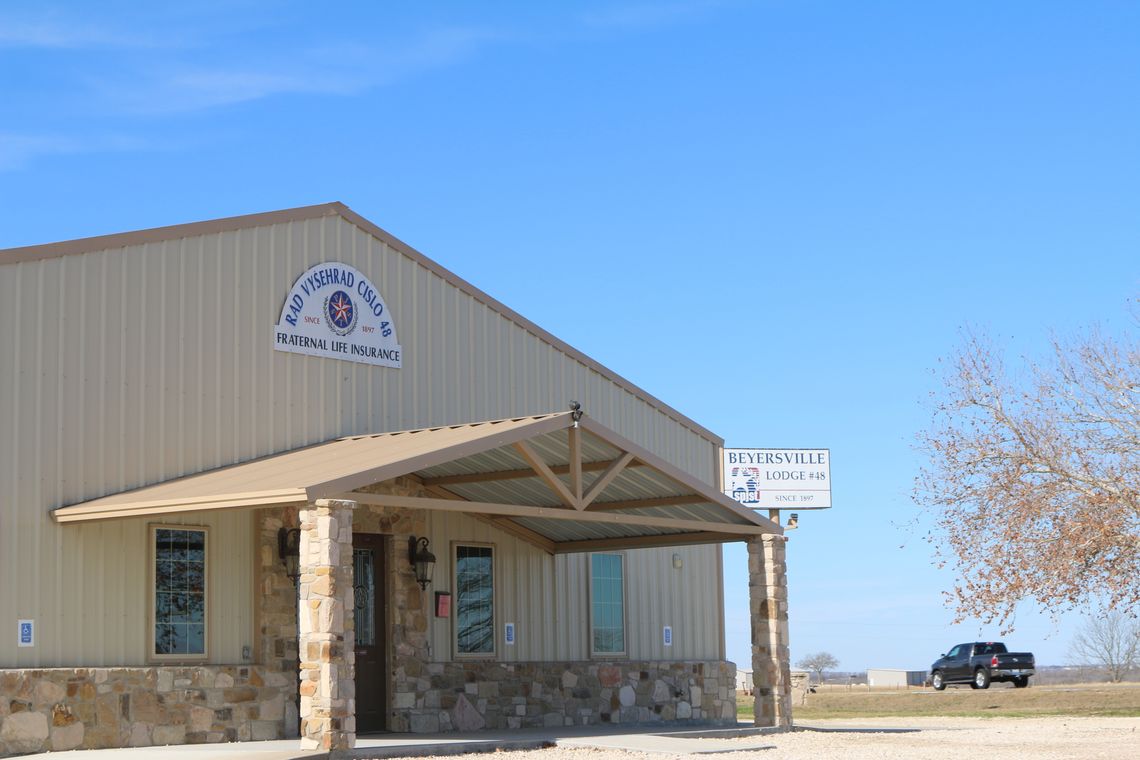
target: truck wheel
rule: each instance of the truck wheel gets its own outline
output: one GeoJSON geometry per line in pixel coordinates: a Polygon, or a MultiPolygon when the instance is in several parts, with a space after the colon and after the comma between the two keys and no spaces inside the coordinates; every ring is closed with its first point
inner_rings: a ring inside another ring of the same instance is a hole
{"type": "Polygon", "coordinates": [[[1014,684],[1015,688],[1026,688],[1029,684],[1029,676],[1021,676],[1014,679],[1014,684]]]}
{"type": "Polygon", "coordinates": [[[931,678],[931,684],[934,690],[941,691],[946,688],[946,684],[943,675],[941,671],[933,671],[931,678]]]}
{"type": "Polygon", "coordinates": [[[975,672],[973,681],[971,683],[972,688],[977,689],[988,689],[990,685],[990,676],[987,670],[983,668],[980,668],[975,672]]]}

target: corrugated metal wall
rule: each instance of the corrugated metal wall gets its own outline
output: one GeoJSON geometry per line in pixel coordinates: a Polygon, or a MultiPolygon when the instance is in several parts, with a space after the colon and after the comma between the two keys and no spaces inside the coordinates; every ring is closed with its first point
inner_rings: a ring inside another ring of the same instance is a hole
{"type": "MultiPolygon", "coordinates": [[[[146,596],[136,588],[145,569],[145,533],[140,522],[87,528],[54,525],[47,514],[52,508],[349,434],[397,430],[561,410],[574,398],[597,420],[710,483],[714,481],[715,444],[572,357],[562,353],[367,232],[335,216],[0,266],[0,503],[0,667],[66,665],[82,652],[84,664],[128,664],[142,660],[146,596]],[[273,327],[293,280],[314,263],[335,260],[354,265],[378,284],[393,315],[405,366],[398,370],[272,351],[273,327]],[[39,640],[35,649],[16,649],[16,619],[36,618],[39,640]],[[83,624],[47,632],[57,621],[78,619],[83,624]]],[[[251,542],[246,550],[216,554],[211,572],[228,580],[213,586],[210,609],[237,609],[248,599],[251,542]]],[[[233,662],[252,638],[247,617],[214,615],[210,641],[218,640],[212,660],[233,662]]],[[[249,533],[235,528],[234,540],[249,533]]]]}
{"type": "MultiPolygon", "coordinates": [[[[589,659],[589,554],[548,555],[541,550],[470,517],[453,513],[429,513],[428,532],[437,561],[431,591],[453,591],[453,542],[491,544],[495,547],[495,611],[498,658],[504,661],[572,661],[589,659]],[[513,647],[504,644],[504,624],[515,622],[517,642],[513,647]]],[[[719,572],[719,553],[714,545],[655,550],[648,549],[619,552],[625,556],[627,656],[621,659],[673,660],[721,658],[720,608],[715,582],[719,572]],[[670,648],[663,645],[663,626],[672,625],[674,644],[670,648]],[[674,569],[672,559],[675,553],[681,556],[682,569],[674,569]]],[[[431,646],[434,659],[452,660],[454,613],[448,619],[431,618],[431,646]]]]}

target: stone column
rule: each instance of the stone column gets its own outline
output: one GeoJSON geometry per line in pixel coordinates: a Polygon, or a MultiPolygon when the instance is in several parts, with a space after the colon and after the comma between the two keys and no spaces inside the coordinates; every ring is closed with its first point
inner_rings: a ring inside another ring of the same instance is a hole
{"type": "Polygon", "coordinates": [[[355,501],[319,500],[300,511],[300,536],[299,621],[301,749],[345,750],[355,745],[355,711],[352,520],[355,501]]]}
{"type": "Polygon", "coordinates": [[[785,537],[773,535],[751,537],[748,541],[749,587],[755,710],[753,723],[757,726],[791,727],[790,653],[789,647],[785,537]]]}

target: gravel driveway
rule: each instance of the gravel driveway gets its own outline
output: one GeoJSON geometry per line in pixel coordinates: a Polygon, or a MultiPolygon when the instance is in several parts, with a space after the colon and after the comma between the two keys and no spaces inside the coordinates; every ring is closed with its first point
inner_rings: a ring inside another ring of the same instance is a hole
{"type": "Polygon", "coordinates": [[[596,746],[576,746],[563,742],[559,748],[496,754],[506,760],[651,760],[730,751],[726,758],[773,760],[939,760],[964,757],[986,760],[1022,760],[1029,758],[1048,760],[1140,760],[1140,718],[888,718],[845,721],[815,720],[810,725],[826,730],[809,730],[727,739],[679,740],[665,752],[635,752],[596,746]]]}

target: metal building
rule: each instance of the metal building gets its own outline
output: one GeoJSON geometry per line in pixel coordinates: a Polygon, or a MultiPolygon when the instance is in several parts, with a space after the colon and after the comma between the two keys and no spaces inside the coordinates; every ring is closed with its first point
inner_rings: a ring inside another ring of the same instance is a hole
{"type": "Polygon", "coordinates": [[[867,686],[874,688],[899,688],[920,687],[924,685],[927,677],[927,672],[901,669],[879,668],[867,668],[867,686]]]}
{"type": "Polygon", "coordinates": [[[719,493],[720,438],[337,203],[276,212],[0,251],[0,524],[0,754],[58,749],[299,737],[305,746],[351,747],[357,732],[673,721],[735,722],[735,666],[724,659],[722,542],[748,541],[758,724],[790,724],[782,530],[719,493]]]}

